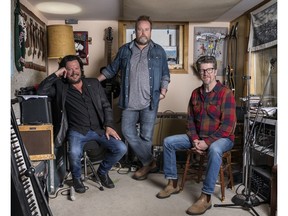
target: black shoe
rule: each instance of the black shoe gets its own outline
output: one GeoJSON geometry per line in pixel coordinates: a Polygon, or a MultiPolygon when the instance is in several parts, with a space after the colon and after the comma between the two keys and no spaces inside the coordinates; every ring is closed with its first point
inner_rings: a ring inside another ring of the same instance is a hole
{"type": "Polygon", "coordinates": [[[98,172],[97,174],[100,180],[102,185],[107,188],[114,188],[115,186],[113,182],[110,178],[108,174],[104,175],[100,175],[98,172]]]}
{"type": "Polygon", "coordinates": [[[73,186],[75,190],[75,192],[80,193],[85,193],[86,190],[84,185],[82,181],[79,179],[73,179],[73,186]]]}

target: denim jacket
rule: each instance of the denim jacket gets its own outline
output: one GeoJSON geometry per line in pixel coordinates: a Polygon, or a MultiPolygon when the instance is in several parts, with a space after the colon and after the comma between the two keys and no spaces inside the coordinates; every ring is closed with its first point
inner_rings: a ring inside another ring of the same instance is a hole
{"type": "MultiPolygon", "coordinates": [[[[159,97],[161,90],[161,88],[168,89],[168,85],[170,81],[170,74],[167,61],[166,54],[163,48],[159,45],[151,41],[149,44],[148,59],[148,65],[150,81],[150,99],[151,97],[150,108],[154,109],[155,105],[157,108],[159,101],[159,97]]],[[[136,42],[132,41],[132,42],[126,44],[119,48],[119,50],[114,61],[105,68],[100,72],[108,79],[114,77],[119,71],[121,79],[121,88],[119,102],[119,107],[123,109],[127,108],[129,99],[129,83],[130,65],[130,61],[132,54],[132,48],[136,42]]]]}

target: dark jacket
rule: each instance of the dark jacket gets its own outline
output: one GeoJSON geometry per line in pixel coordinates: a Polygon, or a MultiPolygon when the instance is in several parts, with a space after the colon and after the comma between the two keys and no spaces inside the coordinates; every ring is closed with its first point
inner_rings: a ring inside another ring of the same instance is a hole
{"type": "MultiPolygon", "coordinates": [[[[54,138],[54,144],[56,147],[61,145],[65,140],[68,127],[67,115],[65,107],[65,103],[67,92],[69,85],[65,80],[59,78],[53,73],[46,78],[41,82],[37,91],[37,95],[46,95],[51,98],[53,122],[54,138]]],[[[113,121],[113,115],[112,111],[111,106],[107,98],[103,88],[98,80],[93,78],[82,78],[83,85],[86,85],[94,105],[100,121],[100,125],[104,132],[104,128],[108,126],[114,128],[113,121]]]]}

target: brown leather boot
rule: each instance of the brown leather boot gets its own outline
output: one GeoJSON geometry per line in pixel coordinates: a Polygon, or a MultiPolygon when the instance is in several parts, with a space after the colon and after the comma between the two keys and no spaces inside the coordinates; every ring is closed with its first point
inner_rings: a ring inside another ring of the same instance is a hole
{"type": "Polygon", "coordinates": [[[144,180],[148,177],[147,176],[150,172],[154,172],[157,171],[158,168],[157,167],[156,160],[153,160],[149,165],[145,166],[144,166],[135,172],[133,176],[132,177],[133,179],[140,180],[144,180]]]}
{"type": "Polygon", "coordinates": [[[179,181],[176,179],[172,179],[174,180],[169,179],[168,182],[167,186],[156,195],[157,198],[162,199],[170,197],[170,195],[179,193],[181,191],[180,188],[177,183],[179,181]]]}
{"type": "Polygon", "coordinates": [[[196,202],[189,207],[186,211],[187,214],[192,215],[199,215],[203,214],[209,209],[212,207],[211,199],[211,195],[209,195],[202,193],[201,195],[196,202]]]}

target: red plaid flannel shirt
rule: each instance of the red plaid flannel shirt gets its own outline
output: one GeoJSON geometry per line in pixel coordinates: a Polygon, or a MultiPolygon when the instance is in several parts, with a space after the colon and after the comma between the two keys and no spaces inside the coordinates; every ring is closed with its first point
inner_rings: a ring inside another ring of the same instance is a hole
{"type": "Polygon", "coordinates": [[[220,83],[220,81],[217,81],[217,84],[211,92],[207,93],[206,98],[203,93],[204,91],[204,87],[203,85],[197,88],[193,91],[189,102],[188,111],[188,131],[187,133],[189,137],[191,142],[196,139],[204,140],[208,145],[221,138],[228,138],[234,142],[234,132],[236,124],[236,105],[234,95],[232,91],[228,88],[220,83]]]}

